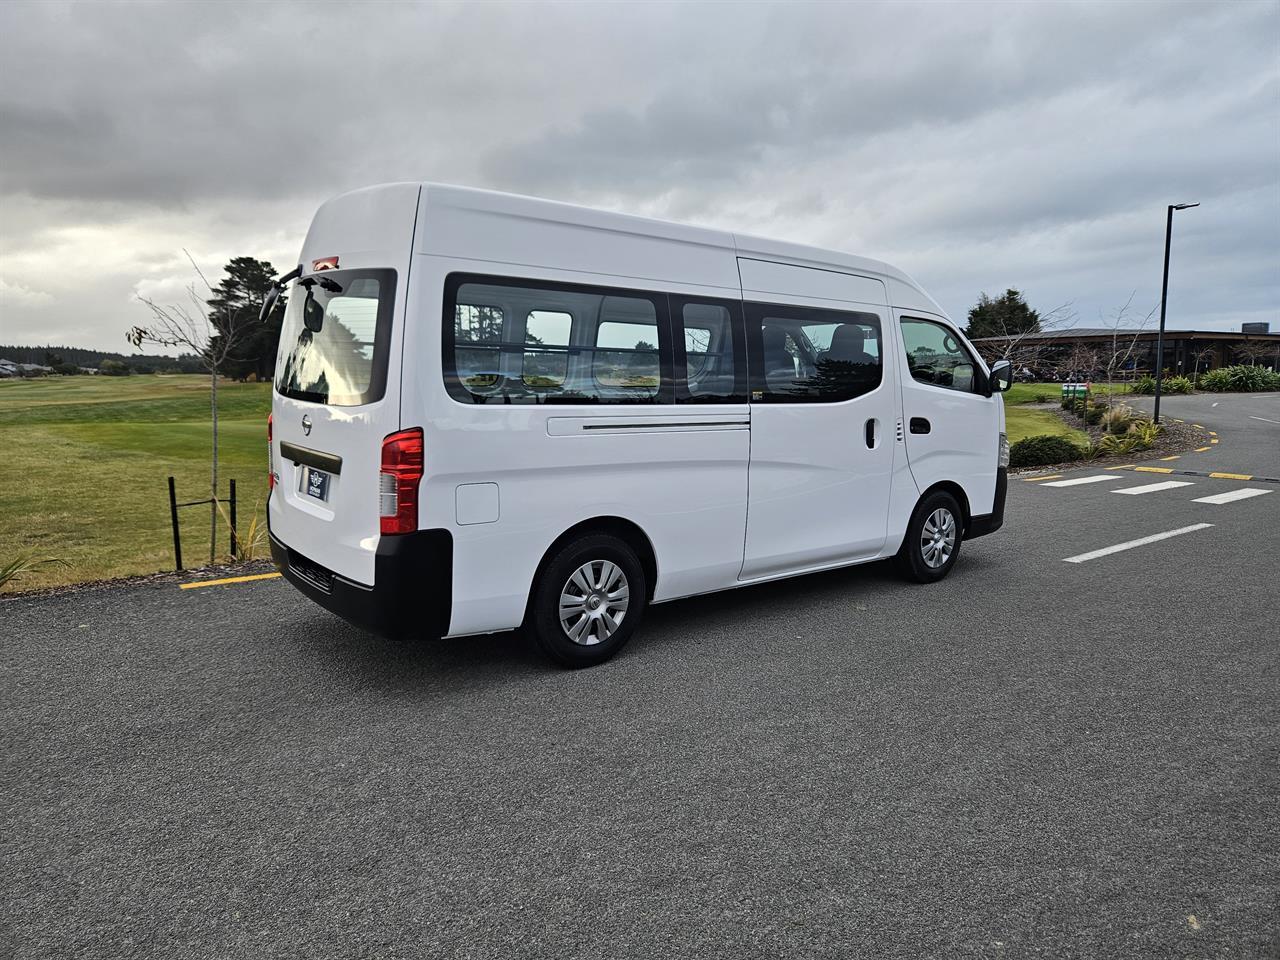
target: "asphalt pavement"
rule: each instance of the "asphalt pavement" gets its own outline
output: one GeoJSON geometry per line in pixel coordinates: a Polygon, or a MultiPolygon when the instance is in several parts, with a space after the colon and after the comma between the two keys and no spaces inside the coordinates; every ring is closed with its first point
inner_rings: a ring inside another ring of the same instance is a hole
{"type": "MultiPolygon", "coordinates": [[[[1161,397],[1161,417],[1178,418],[1188,423],[1203,424],[1214,430],[1220,442],[1199,454],[1185,454],[1182,466],[1280,478],[1280,391],[1260,394],[1200,394],[1161,397]]],[[[1153,411],[1153,397],[1125,397],[1127,402],[1148,414],[1153,411]]]]}
{"type": "MultiPolygon", "coordinates": [[[[907,585],[884,563],[659,606],[618,659],[592,671],[560,672],[511,635],[401,645],[375,640],[312,605],[279,579],[184,591],[172,583],[91,591],[0,603],[3,868],[0,878],[0,956],[49,957],[1276,957],[1280,921],[1280,665],[1277,592],[1280,484],[1084,468],[1053,478],[1012,481],[1006,529],[963,546],[958,568],[940,585],[907,585]]],[[[1223,437],[1209,469],[1279,476],[1280,424],[1239,425],[1246,405],[1179,411],[1172,397],[1165,412],[1201,423],[1223,437]]]]}

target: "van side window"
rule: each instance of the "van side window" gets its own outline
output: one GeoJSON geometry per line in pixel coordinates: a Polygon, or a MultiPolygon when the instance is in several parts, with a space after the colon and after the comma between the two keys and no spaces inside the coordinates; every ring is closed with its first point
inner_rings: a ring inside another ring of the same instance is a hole
{"type": "Polygon", "coordinates": [[[746,401],[745,369],[745,346],[742,342],[739,304],[735,302],[695,300],[672,296],[672,316],[675,322],[677,402],[733,403],[746,401]]]}
{"type": "Polygon", "coordinates": [[[880,318],[875,314],[753,303],[746,304],[747,327],[753,352],[751,387],[753,401],[776,402],[840,402],[866,394],[880,386],[883,373],[880,318]]]}
{"type": "Polygon", "coordinates": [[[658,321],[654,303],[648,300],[610,296],[603,298],[595,331],[592,371],[594,383],[599,387],[649,391],[658,389],[661,380],[658,346],[658,321]]]}
{"type": "Polygon", "coordinates": [[[572,328],[572,316],[566,312],[541,310],[533,310],[528,313],[525,323],[525,348],[522,356],[521,377],[523,383],[530,387],[562,387],[568,375],[568,349],[555,349],[569,347],[572,328]],[[544,346],[551,349],[538,349],[544,346]]]}
{"type": "Polygon", "coordinates": [[[672,392],[667,306],[665,294],[538,281],[453,274],[446,280],[445,311],[454,315],[454,324],[445,326],[442,357],[446,386],[454,398],[467,403],[535,404],[540,403],[669,403],[672,392]]]}
{"type": "Polygon", "coordinates": [[[908,367],[913,378],[919,382],[963,392],[976,392],[977,367],[972,357],[952,330],[940,323],[914,318],[903,318],[901,322],[908,367]]]}
{"type": "Polygon", "coordinates": [[[454,332],[456,348],[457,375],[468,387],[479,391],[492,389],[499,382],[500,344],[504,319],[501,307],[476,303],[458,302],[454,312],[454,332]]]}

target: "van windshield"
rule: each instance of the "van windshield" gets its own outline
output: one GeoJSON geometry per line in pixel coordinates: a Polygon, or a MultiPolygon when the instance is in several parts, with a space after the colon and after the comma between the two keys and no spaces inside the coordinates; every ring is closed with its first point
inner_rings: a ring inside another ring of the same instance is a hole
{"type": "Polygon", "coordinates": [[[344,406],[365,404],[381,399],[385,389],[387,358],[395,284],[395,270],[335,270],[308,275],[297,281],[290,295],[282,327],[276,367],[275,390],[285,397],[324,404],[344,406]]]}

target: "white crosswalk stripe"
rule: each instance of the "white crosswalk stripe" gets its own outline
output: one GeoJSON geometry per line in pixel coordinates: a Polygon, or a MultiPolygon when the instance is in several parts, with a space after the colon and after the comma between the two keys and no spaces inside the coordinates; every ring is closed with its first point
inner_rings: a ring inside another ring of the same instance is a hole
{"type": "Polygon", "coordinates": [[[1222,493],[1195,499],[1191,502],[1220,505],[1267,494],[1273,491],[1267,489],[1245,487],[1222,493]]]}
{"type": "Polygon", "coordinates": [[[1107,481],[1118,480],[1122,478],[1114,474],[1109,474],[1105,475],[1100,475],[1075,478],[1064,480],[1042,483],[1038,485],[1041,487],[1068,487],[1107,481]]]}
{"type": "Polygon", "coordinates": [[[1193,485],[1193,482],[1183,481],[1165,481],[1139,486],[1120,489],[1110,491],[1113,493],[1131,495],[1140,495],[1193,485]]]}
{"type": "Polygon", "coordinates": [[[1067,563],[1081,563],[1162,541],[1174,537],[1201,530],[1210,528],[1214,525],[1207,523],[1199,523],[1185,527],[1152,535],[1135,540],[1121,543],[1064,559],[1067,563]]]}

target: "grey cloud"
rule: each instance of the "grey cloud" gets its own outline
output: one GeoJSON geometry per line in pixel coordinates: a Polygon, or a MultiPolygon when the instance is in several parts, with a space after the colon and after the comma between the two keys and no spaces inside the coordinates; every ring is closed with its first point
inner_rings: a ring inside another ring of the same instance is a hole
{"type": "Polygon", "coordinates": [[[1087,320],[1137,291],[1148,302],[1157,294],[1164,203],[1197,198],[1205,207],[1179,221],[1178,307],[1197,322],[1226,324],[1242,312],[1275,314],[1280,285],[1274,267],[1280,248],[1280,8],[1272,3],[582,5],[578,4],[9,4],[0,6],[0,277],[11,287],[49,292],[38,316],[26,305],[0,307],[0,340],[58,332],[69,340],[117,343],[135,283],[172,273],[175,249],[186,245],[215,270],[220,257],[252,252],[287,263],[317,202],[343,190],[377,181],[418,178],[477,184],[843,248],[900,262],[960,316],[981,290],[1016,284],[1048,303],[1074,300],[1087,320]],[[65,259],[114,242],[94,298],[65,280],[65,259]]]}

